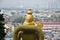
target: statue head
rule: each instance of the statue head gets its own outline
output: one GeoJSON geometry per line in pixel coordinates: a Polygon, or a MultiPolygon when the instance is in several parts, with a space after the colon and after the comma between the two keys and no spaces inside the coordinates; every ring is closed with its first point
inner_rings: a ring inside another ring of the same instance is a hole
{"type": "Polygon", "coordinates": [[[25,20],[23,24],[26,25],[30,25],[34,24],[33,21],[34,23],[34,18],[32,14],[32,9],[30,7],[27,11],[27,14],[25,20]]]}
{"type": "Polygon", "coordinates": [[[33,9],[29,8],[28,7],[27,14],[32,14],[32,10],[33,9]]]}
{"type": "Polygon", "coordinates": [[[14,33],[13,40],[20,40],[22,38],[24,40],[44,40],[44,35],[41,29],[40,28],[42,27],[42,23],[40,22],[37,23],[37,26],[35,26],[34,22],[34,18],[32,14],[32,10],[29,8],[27,12],[26,18],[23,24],[24,25],[19,26],[15,28],[14,33]]]}

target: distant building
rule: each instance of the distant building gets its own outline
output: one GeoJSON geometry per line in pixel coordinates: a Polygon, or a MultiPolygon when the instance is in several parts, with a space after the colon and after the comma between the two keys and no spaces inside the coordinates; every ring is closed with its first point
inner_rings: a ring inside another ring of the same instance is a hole
{"type": "Polygon", "coordinates": [[[60,22],[43,22],[43,28],[42,28],[44,32],[52,32],[55,37],[57,35],[55,34],[60,34],[60,22]]]}

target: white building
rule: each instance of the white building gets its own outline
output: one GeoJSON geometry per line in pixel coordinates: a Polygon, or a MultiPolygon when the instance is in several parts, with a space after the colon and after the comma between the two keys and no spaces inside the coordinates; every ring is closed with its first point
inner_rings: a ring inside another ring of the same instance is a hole
{"type": "MultiPolygon", "coordinates": [[[[50,37],[50,40],[55,39],[55,37],[57,38],[57,35],[60,35],[60,22],[43,22],[43,28],[42,28],[44,32],[46,32],[47,33],[47,35],[49,35],[49,36],[47,36],[47,40],[49,39],[48,37],[50,37]],[[51,35],[50,35],[51,34],[51,35]]],[[[46,36],[46,33],[45,36],[46,36]]]]}

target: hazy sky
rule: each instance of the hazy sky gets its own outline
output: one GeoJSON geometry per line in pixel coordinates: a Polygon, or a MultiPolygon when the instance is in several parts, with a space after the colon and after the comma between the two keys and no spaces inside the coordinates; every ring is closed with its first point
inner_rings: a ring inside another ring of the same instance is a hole
{"type": "Polygon", "coordinates": [[[60,0],[0,0],[0,8],[6,8],[13,7],[17,8],[24,7],[28,7],[41,8],[50,8],[48,7],[53,8],[60,8],[60,0]]]}

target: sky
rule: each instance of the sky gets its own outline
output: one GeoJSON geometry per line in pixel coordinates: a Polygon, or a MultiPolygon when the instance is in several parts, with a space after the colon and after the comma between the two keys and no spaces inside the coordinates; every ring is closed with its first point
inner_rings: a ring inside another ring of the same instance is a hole
{"type": "Polygon", "coordinates": [[[60,0],[0,0],[0,8],[12,8],[10,7],[15,8],[24,8],[22,7],[27,8],[31,8],[29,7],[36,8],[60,8],[60,0]]]}

